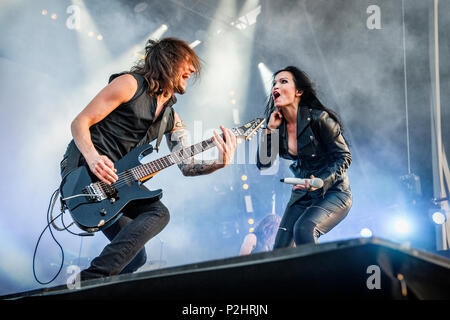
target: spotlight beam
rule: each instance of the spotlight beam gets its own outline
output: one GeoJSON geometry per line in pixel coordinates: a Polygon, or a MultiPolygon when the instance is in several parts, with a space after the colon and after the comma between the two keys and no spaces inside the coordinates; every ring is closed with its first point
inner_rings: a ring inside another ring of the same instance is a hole
{"type": "Polygon", "coordinates": [[[272,88],[272,76],[273,72],[262,62],[261,61],[258,65],[258,68],[260,72],[261,80],[262,80],[266,95],[270,95],[272,88]]]}

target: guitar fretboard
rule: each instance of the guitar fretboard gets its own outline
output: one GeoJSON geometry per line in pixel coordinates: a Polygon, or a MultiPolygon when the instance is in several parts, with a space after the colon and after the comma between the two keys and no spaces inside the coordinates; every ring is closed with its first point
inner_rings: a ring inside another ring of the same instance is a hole
{"type": "MultiPolygon", "coordinates": [[[[179,163],[215,146],[213,138],[211,138],[198,143],[171,153],[171,154],[145,164],[140,165],[129,170],[135,180],[141,180],[154,174],[166,168],[179,163]]],[[[224,134],[221,134],[222,139],[224,134]]]]}

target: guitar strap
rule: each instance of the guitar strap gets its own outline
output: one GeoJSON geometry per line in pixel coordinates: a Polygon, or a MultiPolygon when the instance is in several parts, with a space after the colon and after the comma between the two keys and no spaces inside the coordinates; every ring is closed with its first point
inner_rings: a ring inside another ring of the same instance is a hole
{"type": "Polygon", "coordinates": [[[159,150],[159,146],[161,142],[162,138],[163,135],[166,129],[169,116],[171,107],[170,109],[166,107],[162,118],[160,124],[157,140],[155,149],[156,149],[157,153],[159,150]]]}
{"type": "MultiPolygon", "coordinates": [[[[168,119],[171,112],[171,108],[169,107],[165,107],[163,115],[161,121],[160,120],[158,135],[155,149],[156,149],[157,152],[159,150],[159,146],[167,126],[168,119]]],[[[149,137],[151,134],[151,130],[152,132],[153,125],[150,125],[148,130],[144,137],[140,140],[136,146],[137,147],[144,145],[145,143],[149,143],[149,137]]]]}

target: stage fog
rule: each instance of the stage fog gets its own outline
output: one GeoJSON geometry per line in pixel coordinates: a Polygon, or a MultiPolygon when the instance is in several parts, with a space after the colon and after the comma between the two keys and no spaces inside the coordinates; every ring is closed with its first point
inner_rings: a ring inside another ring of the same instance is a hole
{"type": "MultiPolygon", "coordinates": [[[[272,73],[289,65],[300,67],[314,82],[321,101],[340,115],[352,154],[352,163],[348,171],[353,197],[352,209],[344,221],[318,241],[325,242],[369,236],[379,237],[425,250],[436,251],[439,225],[434,224],[430,216],[434,198],[433,173],[432,107],[436,102],[434,23],[432,1],[407,1],[387,1],[349,0],[336,2],[323,0],[275,1],[262,0],[168,1],[91,1],[73,0],[19,1],[7,0],[0,3],[0,97],[1,163],[2,168],[0,238],[0,294],[8,294],[42,287],[33,276],[33,257],[35,253],[35,272],[40,281],[46,282],[56,275],[62,262],[61,250],[47,229],[35,251],[38,238],[46,225],[50,197],[60,184],[59,164],[71,138],[70,126],[73,119],[106,84],[111,74],[128,70],[142,56],[145,43],[148,38],[177,37],[189,42],[202,60],[203,72],[197,81],[189,80],[186,94],[177,96],[176,110],[190,130],[190,142],[195,143],[210,138],[220,125],[230,128],[237,127],[255,118],[263,117],[272,73]]],[[[176,165],[161,171],[145,184],[150,189],[163,189],[163,202],[169,209],[171,218],[167,227],[146,245],[148,259],[143,271],[229,257],[238,255],[243,239],[266,214],[274,213],[282,217],[292,186],[280,182],[280,178],[291,177],[289,161],[281,159],[269,171],[259,171],[254,163],[258,136],[249,141],[239,140],[233,164],[210,175],[185,178],[176,165]]],[[[70,264],[84,269],[108,242],[100,231],[90,238],[52,230],[64,251],[64,264],[58,276],[50,285],[66,284],[70,264]]],[[[450,57],[448,34],[450,3],[442,0],[439,4],[441,129],[443,148],[449,151],[450,57]]],[[[160,150],[150,155],[151,159],[167,155],[170,151],[163,140],[160,150]]],[[[217,151],[213,149],[198,156],[197,160],[217,158],[217,151]]],[[[72,221],[68,211],[64,216],[64,224],[69,225],[72,221]]],[[[75,226],[70,226],[73,233],[83,232],[75,226]]],[[[59,214],[58,201],[52,216],[59,214]]],[[[62,226],[59,218],[55,223],[62,226]]]]}

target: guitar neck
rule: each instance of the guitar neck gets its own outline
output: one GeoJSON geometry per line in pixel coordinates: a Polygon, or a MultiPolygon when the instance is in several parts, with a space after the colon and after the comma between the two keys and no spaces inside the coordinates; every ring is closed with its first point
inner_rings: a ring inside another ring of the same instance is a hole
{"type": "MultiPolygon", "coordinates": [[[[158,172],[175,164],[179,164],[179,163],[207,150],[215,146],[213,138],[211,138],[179,150],[175,151],[168,155],[158,159],[145,164],[140,165],[131,169],[130,169],[133,176],[136,180],[145,180],[149,178],[158,172]]],[[[222,139],[224,138],[223,134],[221,134],[222,139]]]]}

